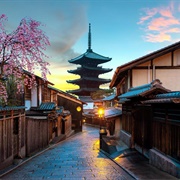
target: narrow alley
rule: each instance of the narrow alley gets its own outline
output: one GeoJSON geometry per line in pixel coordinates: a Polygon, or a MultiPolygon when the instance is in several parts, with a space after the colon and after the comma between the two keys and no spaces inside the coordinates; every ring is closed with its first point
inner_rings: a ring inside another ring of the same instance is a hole
{"type": "Polygon", "coordinates": [[[108,158],[101,152],[100,152],[98,148],[99,144],[98,145],[99,135],[99,129],[97,128],[87,126],[83,126],[83,132],[78,133],[66,140],[61,142],[54,146],[48,149],[48,150],[33,158],[7,174],[1,177],[0,179],[9,179],[7,180],[16,179],[51,179],[60,179],[65,180],[69,179],[73,180],[80,179],[85,179],[89,180],[93,179],[104,180],[108,179],[111,180],[125,180],[135,179],[115,163],[108,158]]]}

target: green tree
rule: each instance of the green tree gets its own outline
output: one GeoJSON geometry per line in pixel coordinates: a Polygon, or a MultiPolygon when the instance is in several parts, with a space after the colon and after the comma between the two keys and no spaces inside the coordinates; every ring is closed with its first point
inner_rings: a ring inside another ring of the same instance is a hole
{"type": "Polygon", "coordinates": [[[7,100],[7,105],[10,106],[16,106],[20,105],[20,100],[18,100],[19,98],[18,99],[19,94],[16,92],[18,91],[17,84],[15,77],[12,75],[8,77],[6,84],[6,89],[8,97],[7,100]]]}
{"type": "Polygon", "coordinates": [[[103,99],[105,97],[110,95],[114,93],[114,90],[112,89],[102,89],[91,93],[91,98],[94,100],[103,99]]]}

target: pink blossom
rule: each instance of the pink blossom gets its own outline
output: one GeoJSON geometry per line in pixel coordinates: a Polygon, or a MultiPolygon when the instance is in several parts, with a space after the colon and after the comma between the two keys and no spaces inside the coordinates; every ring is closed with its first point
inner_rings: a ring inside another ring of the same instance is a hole
{"type": "MultiPolygon", "coordinates": [[[[35,80],[34,73],[37,66],[41,72],[42,78],[46,80],[46,76],[49,73],[48,66],[50,64],[43,59],[48,57],[44,53],[45,47],[50,45],[48,38],[40,28],[41,23],[32,19],[24,18],[21,21],[18,27],[12,32],[8,34],[7,33],[4,28],[5,24],[4,23],[7,19],[6,15],[2,14],[0,17],[0,83],[3,77],[7,77],[13,74],[16,78],[18,86],[18,91],[21,92],[22,90],[22,80],[30,89],[35,84],[35,80]],[[25,75],[24,70],[28,71],[30,75],[25,75]]],[[[1,83],[0,85],[1,91],[2,89],[1,96],[3,99],[7,99],[7,95],[5,92],[5,84],[1,83]]]]}

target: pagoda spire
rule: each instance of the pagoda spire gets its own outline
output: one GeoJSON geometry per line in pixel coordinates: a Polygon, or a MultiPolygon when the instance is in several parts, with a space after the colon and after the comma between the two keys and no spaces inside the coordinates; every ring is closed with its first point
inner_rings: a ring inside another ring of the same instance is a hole
{"type": "Polygon", "coordinates": [[[88,40],[88,50],[87,51],[91,52],[92,51],[91,46],[91,24],[89,22],[89,27],[88,40]]]}

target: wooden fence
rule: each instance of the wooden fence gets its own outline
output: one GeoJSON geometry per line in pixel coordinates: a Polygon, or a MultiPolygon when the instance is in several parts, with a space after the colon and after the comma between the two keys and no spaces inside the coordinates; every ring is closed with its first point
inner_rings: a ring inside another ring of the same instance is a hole
{"type": "Polygon", "coordinates": [[[14,158],[21,158],[25,157],[25,114],[23,109],[19,109],[21,110],[11,110],[0,112],[0,169],[2,169],[7,166],[13,163],[14,158]]]}
{"type": "Polygon", "coordinates": [[[48,116],[32,117],[26,117],[26,142],[26,155],[29,156],[34,153],[43,149],[49,145],[49,143],[51,143],[55,137],[59,137],[62,134],[68,136],[72,129],[71,125],[72,123],[71,115],[69,114],[63,118],[61,115],[57,116],[57,118],[53,120],[47,117],[48,116]]]}
{"type": "Polygon", "coordinates": [[[177,105],[173,107],[173,105],[166,106],[161,105],[161,107],[155,106],[153,112],[153,147],[161,151],[165,154],[170,156],[180,161],[180,115],[180,106],[177,105]]]}
{"type": "Polygon", "coordinates": [[[71,115],[69,114],[63,117],[60,115],[55,119],[49,119],[48,116],[31,116],[25,117],[25,112],[23,108],[19,110],[9,110],[4,112],[0,111],[0,170],[4,169],[13,163],[14,159],[19,158],[23,158],[27,156],[30,156],[35,153],[45,148],[57,137],[59,141],[61,135],[64,134],[64,137],[68,136],[72,131],[72,126],[71,128],[72,122],[71,115]],[[63,127],[63,119],[65,119],[63,127]]]}
{"type": "Polygon", "coordinates": [[[49,142],[49,127],[47,117],[26,117],[26,136],[27,134],[26,141],[26,155],[28,156],[35,152],[39,151],[44,148],[48,146],[49,142]]]}
{"type": "Polygon", "coordinates": [[[71,128],[72,124],[71,115],[67,115],[64,120],[63,117],[61,121],[66,120],[63,122],[65,123],[63,128],[63,125],[62,127],[62,131],[64,131],[64,134],[67,135],[71,132],[72,129],[71,128]]]}

